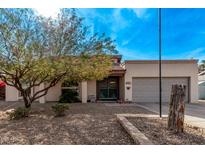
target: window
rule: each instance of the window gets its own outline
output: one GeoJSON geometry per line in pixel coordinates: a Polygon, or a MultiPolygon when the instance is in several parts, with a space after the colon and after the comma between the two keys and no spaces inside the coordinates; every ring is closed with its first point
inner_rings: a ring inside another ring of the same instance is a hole
{"type": "Polygon", "coordinates": [[[79,95],[79,86],[78,82],[74,81],[64,81],[61,86],[62,89],[62,93],[65,93],[66,91],[73,90],[77,92],[79,95]]]}

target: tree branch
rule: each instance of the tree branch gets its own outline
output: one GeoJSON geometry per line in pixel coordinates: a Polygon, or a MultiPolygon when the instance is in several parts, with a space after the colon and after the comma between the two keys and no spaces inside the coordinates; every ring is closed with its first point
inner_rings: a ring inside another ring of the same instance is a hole
{"type": "Polygon", "coordinates": [[[32,101],[33,101],[47,94],[48,90],[52,87],[56,85],[66,74],[67,73],[62,73],[64,74],[60,75],[52,81],[50,82],[49,86],[41,90],[40,90],[33,95],[32,101]],[[41,94],[42,93],[44,94],[41,94]]]}

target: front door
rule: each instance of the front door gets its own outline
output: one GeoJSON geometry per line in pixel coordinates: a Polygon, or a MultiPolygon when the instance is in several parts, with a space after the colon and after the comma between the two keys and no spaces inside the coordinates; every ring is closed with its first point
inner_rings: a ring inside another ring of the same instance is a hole
{"type": "Polygon", "coordinates": [[[98,100],[117,100],[119,97],[119,77],[108,77],[103,80],[99,81],[97,81],[97,96],[98,100]]]}

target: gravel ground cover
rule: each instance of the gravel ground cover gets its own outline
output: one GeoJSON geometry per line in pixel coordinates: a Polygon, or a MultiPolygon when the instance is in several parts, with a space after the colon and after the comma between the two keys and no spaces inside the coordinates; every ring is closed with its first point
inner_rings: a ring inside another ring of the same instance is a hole
{"type": "Polygon", "coordinates": [[[133,140],[130,137],[124,130],[117,121],[115,114],[124,113],[151,113],[144,109],[137,107],[131,107],[121,106],[114,107],[106,106],[103,104],[84,104],[78,103],[70,104],[70,109],[65,117],[54,117],[54,113],[52,112],[51,107],[54,103],[48,103],[44,104],[34,103],[32,106],[30,117],[24,119],[18,120],[8,120],[8,116],[5,112],[16,107],[24,105],[21,103],[17,103],[11,107],[10,103],[5,105],[6,101],[4,104],[0,104],[0,144],[90,144],[134,144],[133,140]]]}
{"type": "Polygon", "coordinates": [[[181,134],[179,134],[172,132],[167,129],[167,118],[162,118],[161,120],[158,118],[144,118],[137,117],[139,118],[128,118],[129,121],[137,128],[147,137],[155,144],[165,145],[166,144],[182,145],[186,144],[190,145],[193,144],[202,145],[200,144],[205,144],[205,135],[200,131],[195,129],[188,126],[185,126],[185,132],[181,134]]]}

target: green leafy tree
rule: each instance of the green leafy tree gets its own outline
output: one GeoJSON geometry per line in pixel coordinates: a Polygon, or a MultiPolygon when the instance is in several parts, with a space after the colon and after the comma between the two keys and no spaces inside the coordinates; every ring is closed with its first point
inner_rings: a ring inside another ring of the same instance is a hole
{"type": "Polygon", "coordinates": [[[72,9],[61,9],[61,10],[56,19],[44,18],[36,15],[32,9],[0,9],[0,68],[0,79],[4,81],[7,85],[15,87],[22,95],[26,107],[29,108],[34,101],[47,94],[48,90],[62,80],[79,81],[93,79],[102,79],[108,75],[112,65],[111,58],[112,54],[116,53],[115,46],[111,38],[105,36],[105,34],[100,35],[96,34],[92,35],[89,32],[89,28],[83,24],[83,19],[77,16],[76,11],[72,9]],[[38,90],[38,88],[42,83],[46,83],[44,88],[38,90]]]}

